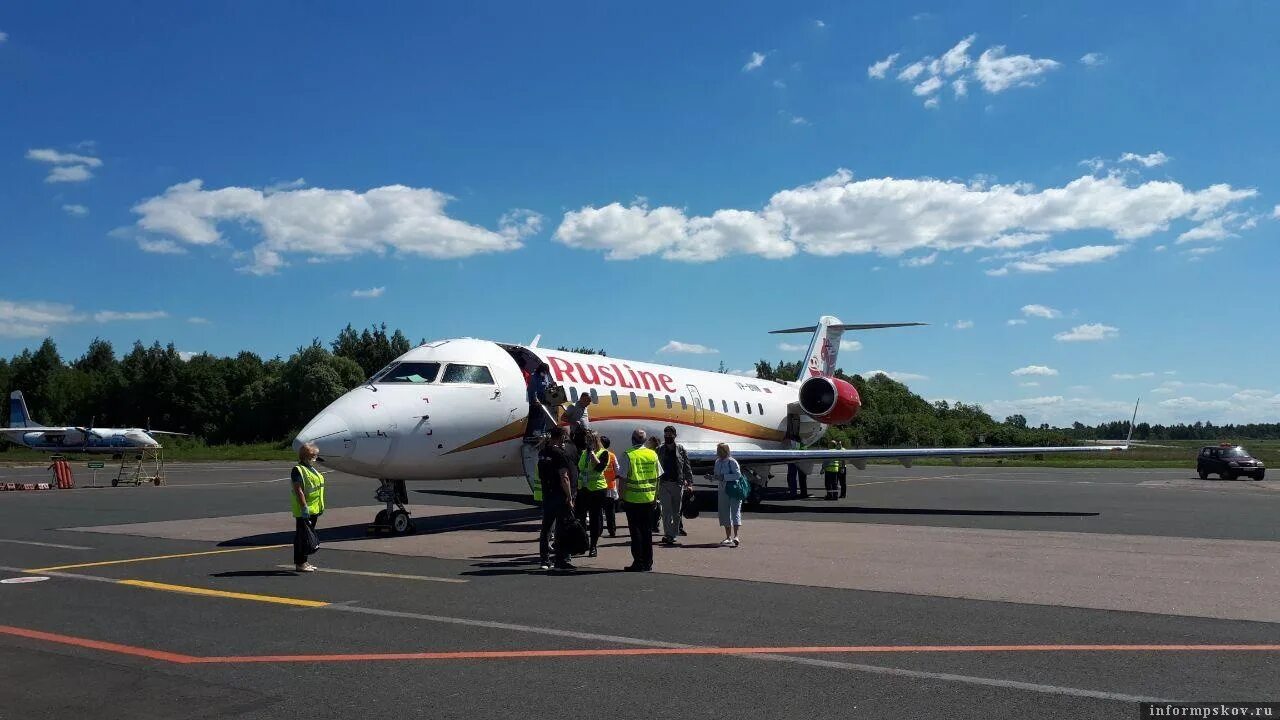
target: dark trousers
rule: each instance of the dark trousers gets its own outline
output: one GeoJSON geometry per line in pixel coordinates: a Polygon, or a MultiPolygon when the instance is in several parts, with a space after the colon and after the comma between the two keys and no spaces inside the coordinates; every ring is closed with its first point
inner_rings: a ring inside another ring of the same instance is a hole
{"type": "Polygon", "coordinates": [[[653,508],[652,503],[636,503],[624,502],[623,507],[627,518],[629,531],[633,564],[641,568],[651,569],[653,562],[653,543],[651,531],[653,508]]]}
{"type": "Polygon", "coordinates": [[[807,474],[800,469],[799,465],[795,463],[788,464],[788,487],[791,494],[808,495],[807,482],[807,474]]]}
{"type": "Polygon", "coordinates": [[[612,504],[612,500],[607,497],[607,490],[592,491],[580,488],[576,497],[575,510],[579,521],[588,526],[591,540],[590,547],[595,548],[598,540],[603,531],[603,514],[606,503],[612,504]]]}
{"type": "Polygon", "coordinates": [[[825,490],[827,498],[837,497],[839,494],[839,473],[828,471],[824,473],[825,485],[825,490]]]}
{"type": "Polygon", "coordinates": [[[839,497],[842,498],[846,497],[847,493],[847,470],[843,468],[838,472],[839,493],[839,497]]]}
{"type": "MultiPolygon", "coordinates": [[[[563,514],[568,513],[568,504],[565,498],[558,493],[553,494],[544,494],[543,507],[543,516],[539,539],[540,558],[544,563],[550,558],[550,537],[554,527],[563,514]]],[[[560,544],[558,542],[555,554],[555,563],[560,564],[568,561],[568,555],[559,549],[560,544]]]]}
{"type": "Polygon", "coordinates": [[[616,535],[616,515],[618,500],[611,498],[606,498],[603,509],[604,523],[611,537],[616,535]]]}
{"type": "Polygon", "coordinates": [[[311,530],[315,529],[318,520],[318,516],[312,515],[305,518],[295,518],[296,522],[295,534],[293,546],[294,565],[300,565],[305,563],[308,553],[305,528],[309,526],[311,530]]]}

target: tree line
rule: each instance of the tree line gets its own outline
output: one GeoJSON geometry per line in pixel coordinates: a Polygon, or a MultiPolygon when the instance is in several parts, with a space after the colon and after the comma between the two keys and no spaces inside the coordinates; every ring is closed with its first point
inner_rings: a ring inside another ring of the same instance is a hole
{"type": "MultiPolygon", "coordinates": [[[[51,339],[10,359],[0,358],[0,390],[22,390],[34,418],[49,424],[144,427],[190,433],[212,444],[286,441],[332,400],[360,384],[412,346],[405,335],[382,324],[358,331],[348,324],[327,346],[317,339],[287,357],[264,358],[247,350],[226,358],[203,353],[184,359],[173,345],[135,343],[119,357],[110,342],[96,338],[81,357],[65,360],[51,339]]],[[[903,384],[880,374],[867,378],[837,370],[837,376],[854,384],[863,400],[863,410],[851,423],[831,428],[826,439],[851,446],[962,446],[976,443],[1019,446],[1065,444],[1088,439],[1123,438],[1129,433],[1127,420],[1088,426],[1078,423],[1068,428],[1030,427],[1019,414],[997,421],[976,404],[926,401],[903,384]]],[[[1280,423],[1218,426],[1210,423],[1165,426],[1138,423],[1135,439],[1280,439],[1280,423]]],[[[773,380],[796,380],[801,362],[761,362],[756,363],[756,377],[773,380]]],[[[604,354],[602,350],[574,348],[576,352],[604,354]]]]}

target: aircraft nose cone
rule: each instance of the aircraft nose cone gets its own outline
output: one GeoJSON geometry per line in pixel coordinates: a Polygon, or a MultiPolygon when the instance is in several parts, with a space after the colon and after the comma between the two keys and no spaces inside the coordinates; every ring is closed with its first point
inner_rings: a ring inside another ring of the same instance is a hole
{"type": "Polygon", "coordinates": [[[292,445],[296,451],[308,442],[317,445],[321,458],[336,458],[345,457],[350,454],[353,445],[351,432],[345,420],[335,413],[326,411],[315,417],[299,434],[292,445]]]}

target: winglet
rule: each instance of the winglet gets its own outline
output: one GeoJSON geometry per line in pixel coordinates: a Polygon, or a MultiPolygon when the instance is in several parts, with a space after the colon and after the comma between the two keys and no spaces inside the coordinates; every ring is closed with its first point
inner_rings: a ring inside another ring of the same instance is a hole
{"type": "Polygon", "coordinates": [[[1136,418],[1140,402],[1140,396],[1135,402],[1135,407],[1128,436],[1126,440],[1125,446],[1126,450],[1130,446],[1136,424],[1136,418]]]}
{"type": "Polygon", "coordinates": [[[528,346],[530,348],[534,348],[538,347],[538,344],[542,335],[538,334],[531,341],[528,346]]]}

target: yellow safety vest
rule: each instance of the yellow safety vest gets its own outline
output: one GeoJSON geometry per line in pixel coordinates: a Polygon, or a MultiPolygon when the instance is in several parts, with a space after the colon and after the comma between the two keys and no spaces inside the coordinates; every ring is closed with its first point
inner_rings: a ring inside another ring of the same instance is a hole
{"type": "MultiPolygon", "coordinates": [[[[294,467],[299,471],[302,478],[302,486],[309,514],[317,516],[323,513],[325,508],[324,493],[325,478],[319,471],[301,464],[294,467]]],[[[302,508],[296,495],[291,492],[292,513],[296,517],[302,517],[302,508]]]]}
{"type": "Polygon", "coordinates": [[[626,452],[630,466],[630,470],[623,496],[624,502],[639,504],[653,503],[655,501],[658,478],[658,458],[656,452],[646,447],[634,447],[626,452]]]}
{"type": "Polygon", "coordinates": [[[838,472],[840,468],[840,459],[830,459],[824,464],[823,468],[824,472],[833,473],[838,472]]]}
{"type": "MultiPolygon", "coordinates": [[[[578,478],[578,487],[593,491],[606,490],[608,485],[603,471],[594,469],[594,466],[599,459],[599,454],[593,457],[589,450],[584,450],[580,456],[578,464],[579,473],[578,478]]],[[[608,453],[603,448],[600,453],[608,453]]]]}
{"type": "Polygon", "coordinates": [[[543,495],[540,477],[535,470],[533,477],[533,484],[532,488],[533,500],[540,503],[543,499],[543,495]]]}

